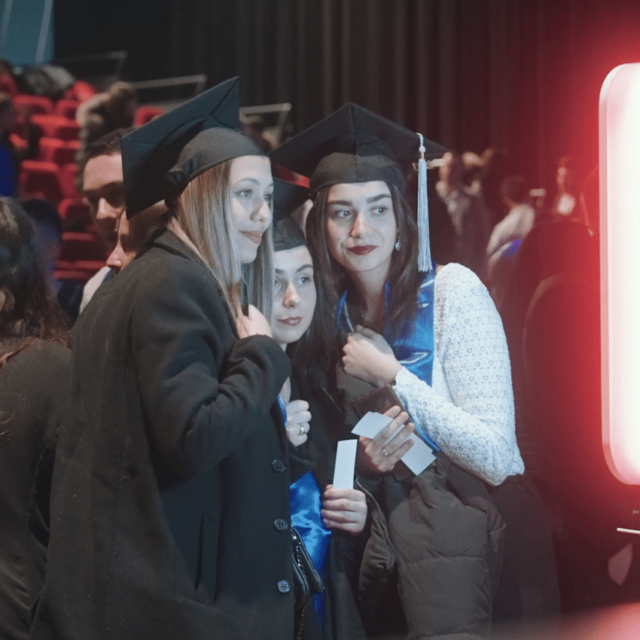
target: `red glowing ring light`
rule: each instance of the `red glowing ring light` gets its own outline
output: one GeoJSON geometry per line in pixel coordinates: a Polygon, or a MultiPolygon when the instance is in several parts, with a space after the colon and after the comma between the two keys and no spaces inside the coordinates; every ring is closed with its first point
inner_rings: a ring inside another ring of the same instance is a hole
{"type": "Polygon", "coordinates": [[[622,65],[612,70],[603,84],[600,96],[599,125],[600,217],[602,380],[603,445],[610,469],[619,480],[631,484],[640,484],[640,63],[622,65]]]}

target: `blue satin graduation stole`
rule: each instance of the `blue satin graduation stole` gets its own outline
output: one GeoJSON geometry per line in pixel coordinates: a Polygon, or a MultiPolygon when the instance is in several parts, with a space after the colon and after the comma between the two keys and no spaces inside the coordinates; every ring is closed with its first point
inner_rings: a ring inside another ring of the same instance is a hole
{"type": "MultiPolygon", "coordinates": [[[[412,326],[404,328],[402,332],[393,339],[392,328],[386,319],[383,334],[392,349],[397,360],[412,373],[431,386],[432,378],[434,351],[434,297],[435,267],[425,274],[417,294],[415,319],[412,326]]],[[[347,333],[355,330],[349,318],[346,303],[347,291],[340,298],[336,313],[336,333],[347,333]]],[[[421,436],[436,452],[440,449],[429,437],[424,430],[416,423],[416,428],[421,436]]],[[[385,286],[385,306],[388,311],[390,286],[388,280],[385,286]]],[[[385,317],[388,318],[389,314],[385,312],[385,317]]]]}
{"type": "MultiPolygon", "coordinates": [[[[297,530],[318,572],[323,580],[331,535],[331,531],[325,526],[321,516],[322,494],[313,473],[309,470],[300,478],[290,485],[290,501],[291,523],[297,530]]],[[[322,625],[323,617],[324,593],[318,593],[313,596],[314,605],[318,619],[322,625]]],[[[282,397],[278,394],[278,403],[282,413],[285,426],[287,422],[286,406],[282,397]]]]}

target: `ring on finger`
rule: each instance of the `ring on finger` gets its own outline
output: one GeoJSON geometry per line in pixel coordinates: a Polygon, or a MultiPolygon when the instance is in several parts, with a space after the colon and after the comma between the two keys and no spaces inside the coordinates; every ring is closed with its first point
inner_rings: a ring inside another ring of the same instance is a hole
{"type": "Polygon", "coordinates": [[[382,454],[384,457],[388,457],[389,456],[389,452],[385,449],[387,448],[383,448],[382,450],[382,454]]]}
{"type": "Polygon", "coordinates": [[[301,436],[305,434],[306,432],[306,430],[304,426],[300,426],[299,433],[298,435],[301,436]]]}

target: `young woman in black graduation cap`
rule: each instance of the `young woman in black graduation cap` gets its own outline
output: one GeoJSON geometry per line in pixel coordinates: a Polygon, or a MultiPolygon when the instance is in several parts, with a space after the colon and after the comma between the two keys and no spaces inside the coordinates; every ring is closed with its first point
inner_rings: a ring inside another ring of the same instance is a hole
{"type": "Polygon", "coordinates": [[[152,237],[129,267],[98,291],[74,328],[70,399],[62,424],[55,468],[47,578],[35,615],[32,639],[129,639],[294,638],[294,593],[286,434],[276,397],[290,373],[289,360],[271,336],[268,322],[255,305],[269,318],[273,286],[271,223],[273,185],[268,158],[238,129],[238,80],[233,78],[126,136],[122,142],[127,210],[129,217],[163,199],[169,204],[167,228],[152,237]],[[245,300],[253,304],[243,313],[245,300]]]}
{"type": "MultiPolygon", "coordinates": [[[[473,273],[456,263],[437,268],[430,260],[426,194],[426,160],[440,156],[445,149],[357,105],[349,104],[270,154],[274,162],[309,177],[314,204],[305,227],[319,278],[319,295],[324,309],[308,361],[323,360],[348,407],[351,400],[373,389],[390,385],[408,413],[396,407],[387,414],[395,420],[371,441],[362,437],[357,466],[362,475],[372,477],[386,516],[391,545],[397,557],[398,587],[409,637],[432,637],[455,632],[483,638],[489,634],[492,610],[503,608],[510,617],[534,617],[557,612],[557,591],[550,537],[540,502],[523,476],[524,467],[516,441],[509,358],[500,318],[485,287],[473,273]],[[406,439],[414,426],[407,421],[409,413],[419,434],[436,452],[436,462],[416,477],[399,461],[412,444],[406,439]],[[419,162],[418,221],[402,197],[407,173],[419,162]],[[499,575],[503,526],[494,506],[495,499],[507,523],[506,553],[498,597],[492,602],[499,575]],[[522,549],[528,549],[524,563],[519,559],[522,549]]],[[[367,563],[381,549],[384,536],[371,536],[364,559],[362,585],[379,583],[374,572],[367,578],[367,563]]]]}
{"type": "MultiPolygon", "coordinates": [[[[314,416],[310,413],[305,391],[301,390],[293,374],[280,391],[288,438],[291,444],[291,479],[290,494],[292,523],[301,534],[316,568],[324,582],[325,590],[315,595],[305,610],[305,625],[316,629],[317,637],[327,640],[363,640],[366,635],[355,604],[350,566],[359,543],[355,538],[364,530],[367,518],[367,506],[364,492],[353,488],[336,488],[332,486],[333,456],[332,445],[327,436],[328,425],[318,425],[318,419],[326,418],[326,411],[314,416]]],[[[317,299],[313,263],[302,230],[290,214],[308,199],[308,189],[274,178],[275,188],[274,225],[273,229],[275,281],[271,326],[273,337],[293,359],[294,375],[297,347],[304,351],[304,337],[308,335],[315,313],[317,299]]]]}

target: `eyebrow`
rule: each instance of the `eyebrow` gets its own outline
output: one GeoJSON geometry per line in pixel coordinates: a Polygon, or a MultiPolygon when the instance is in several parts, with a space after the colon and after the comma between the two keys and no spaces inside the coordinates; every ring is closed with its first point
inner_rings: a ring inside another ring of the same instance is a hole
{"type": "MultiPolygon", "coordinates": [[[[309,264],[305,264],[298,268],[295,272],[296,274],[307,269],[313,269],[313,265],[309,264]]],[[[275,272],[280,274],[284,273],[284,270],[275,268],[275,272]]]]}
{"type": "MultiPolygon", "coordinates": [[[[254,178],[250,177],[244,177],[237,180],[233,183],[234,186],[241,183],[246,182],[250,182],[257,185],[258,186],[260,186],[260,181],[254,178]]],[[[274,182],[272,182],[265,188],[269,188],[274,186],[274,182]]]]}
{"type": "Polygon", "coordinates": [[[116,180],[106,184],[98,188],[89,190],[83,190],[82,193],[86,196],[90,194],[96,194],[111,189],[115,187],[123,187],[123,181],[116,180]]]}
{"type": "MultiPolygon", "coordinates": [[[[367,204],[371,204],[383,199],[387,198],[391,198],[391,194],[380,194],[367,199],[366,202],[367,204]]],[[[328,203],[330,205],[345,205],[347,206],[352,204],[352,201],[348,200],[333,200],[328,203]]]]}

